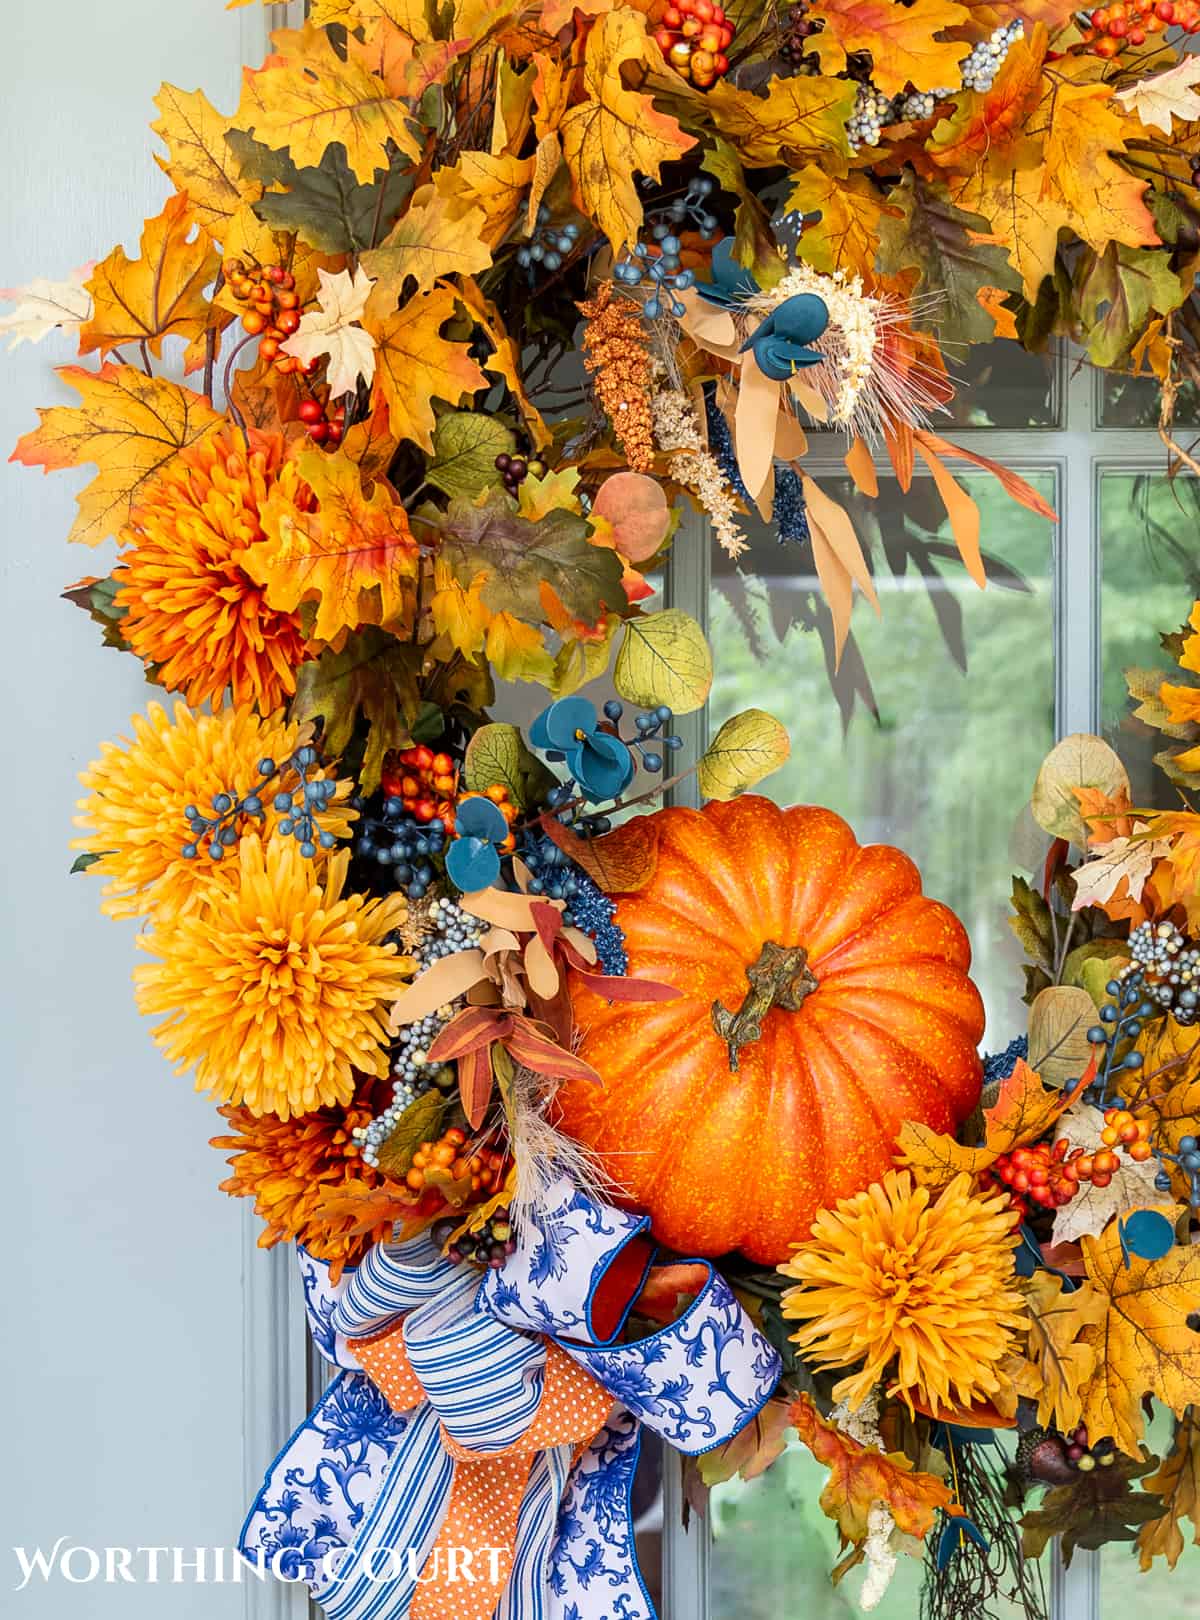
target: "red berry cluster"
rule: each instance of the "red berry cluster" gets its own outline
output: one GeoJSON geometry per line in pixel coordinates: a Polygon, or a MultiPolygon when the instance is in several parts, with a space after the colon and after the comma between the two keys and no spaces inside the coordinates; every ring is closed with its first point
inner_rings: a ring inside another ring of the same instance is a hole
{"type": "Polygon", "coordinates": [[[381,784],[386,795],[401,799],[405,808],[421,823],[440,818],[448,832],[453,830],[458,771],[454,761],[448,753],[435,751],[422,744],[386,755],[381,775],[381,784]]]}
{"type": "Polygon", "coordinates": [[[1114,0],[1113,4],[1099,7],[1090,13],[1090,27],[1083,31],[1083,41],[1093,55],[1112,60],[1127,46],[1136,48],[1145,44],[1148,36],[1159,34],[1171,26],[1192,34],[1200,29],[1200,4],[1195,0],[1114,0]]]}
{"type": "Polygon", "coordinates": [[[1063,1207],[1078,1193],[1080,1179],[1074,1163],[1067,1159],[1069,1145],[1064,1138],[1051,1147],[1048,1143],[1016,1148],[1010,1153],[1000,1155],[982,1178],[986,1187],[1002,1186],[1009,1189],[1013,1206],[1023,1217],[1028,1212],[1030,1202],[1048,1209],[1063,1207]]]}
{"type": "Polygon", "coordinates": [[[730,70],[727,52],[733,41],[735,30],[721,6],[710,0],[673,0],[664,13],[654,35],[655,41],[673,68],[700,89],[706,89],[730,70]]]}
{"type": "Polygon", "coordinates": [[[314,397],[303,399],[298,408],[299,419],[306,425],[308,438],[315,443],[335,446],[340,443],[344,433],[345,404],[335,406],[331,416],[327,419],[324,405],[314,397]]]}
{"type": "Polygon", "coordinates": [[[233,258],[224,265],[224,272],[232,295],[236,301],[250,306],[241,317],[241,325],[250,336],[261,335],[259,353],[261,358],[272,362],[280,375],[296,372],[311,374],[320,362],[316,360],[306,367],[298,358],[281,352],[282,343],[300,326],[299,295],[295,292],[295,278],[281,266],[258,267],[233,258]]]}

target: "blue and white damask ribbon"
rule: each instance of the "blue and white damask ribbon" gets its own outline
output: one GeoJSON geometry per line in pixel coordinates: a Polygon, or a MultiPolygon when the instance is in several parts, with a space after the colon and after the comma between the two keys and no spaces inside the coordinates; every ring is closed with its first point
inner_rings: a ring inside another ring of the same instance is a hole
{"type": "Polygon", "coordinates": [[[558,1183],[504,1265],[483,1275],[443,1259],[426,1236],[401,1244],[379,1244],[333,1289],[325,1266],[301,1255],[310,1323],[320,1351],[343,1371],[273,1465],[242,1531],[242,1551],[292,1577],[303,1576],[331,1620],[406,1620],[448,1502],[454,1466],[442,1435],[477,1454],[502,1453],[520,1439],[541,1401],[548,1340],[586,1369],[615,1399],[604,1426],[578,1456],[571,1445],[552,1446],[535,1457],[517,1522],[514,1564],[494,1612],[498,1620],[653,1620],[654,1612],[636,1563],[630,1502],[643,1422],[686,1455],[712,1450],[736,1434],[770,1397],[779,1376],[780,1360],[712,1267],[700,1293],[679,1319],[643,1340],[621,1344],[618,1337],[649,1270],[648,1222],[588,1198],[566,1181],[558,1183]],[[395,1413],[358,1365],[347,1342],[379,1334],[404,1321],[404,1348],[427,1398],[410,1413],[395,1413]]]}

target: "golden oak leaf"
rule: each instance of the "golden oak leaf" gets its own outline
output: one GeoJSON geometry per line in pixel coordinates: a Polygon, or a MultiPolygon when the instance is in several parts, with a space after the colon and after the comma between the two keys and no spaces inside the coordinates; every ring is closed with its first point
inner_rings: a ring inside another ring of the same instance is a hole
{"type": "Polygon", "coordinates": [[[652,44],[641,16],[624,9],[601,17],[590,33],[585,50],[583,85],[586,99],[565,113],[561,122],[562,147],[583,211],[596,220],[617,252],[635,239],[644,214],[635,183],[636,173],[658,180],[662,163],[675,160],[697,143],[673,118],[657,111],[650,96],[627,89],[622,79],[622,68],[646,62],[652,44]]]}
{"type": "Polygon", "coordinates": [[[98,373],[76,366],[59,367],[57,374],[81,394],[78,407],[58,406],[40,410],[40,426],[20,439],[10,459],[29,465],[40,465],[48,470],[94,462],[99,474],[76,497],[79,510],[68,538],[92,545],[118,533],[129,517],[130,508],[143,484],[179,452],[225,422],[202,395],[166,379],[148,377],[139,368],[106,362],[98,373]]]}
{"type": "MultiPolygon", "coordinates": [[[[1108,1436],[1128,1455],[1137,1456],[1144,1425],[1142,1396],[1151,1394],[1182,1418],[1189,1404],[1200,1403],[1200,1334],[1187,1324],[1200,1299],[1200,1246],[1176,1246],[1160,1259],[1150,1261],[1123,1254],[1117,1222],[1111,1223],[1099,1237],[1086,1236],[1081,1239],[1087,1277],[1105,1300],[1106,1312],[1099,1324],[1083,1328],[1081,1338],[1096,1351],[1096,1371],[1083,1390],[1083,1420],[1092,1442],[1108,1436]]],[[[1161,1212],[1174,1222],[1180,1211],[1164,1206],[1161,1212]]]]}
{"type": "Polygon", "coordinates": [[[784,205],[784,210],[820,211],[820,220],[807,226],[798,243],[799,256],[821,274],[841,270],[869,278],[873,272],[879,241],[879,222],[884,213],[889,211],[879,191],[865,175],[851,174],[839,179],[812,162],[792,177],[792,188],[784,205]]]}
{"type": "Polygon", "coordinates": [[[1200,815],[1187,811],[1162,813],[1148,819],[1153,836],[1170,836],[1172,843],[1169,857],[1165,865],[1164,903],[1182,905],[1186,911],[1189,928],[1194,931],[1200,928],[1200,815]]]}
{"type": "Polygon", "coordinates": [[[388,405],[391,430],[400,439],[411,439],[427,452],[433,452],[432,433],[437,420],[431,402],[436,397],[452,405],[487,385],[486,377],[469,355],[467,344],[449,342],[441,336],[441,326],[454,315],[456,296],[452,288],[440,287],[410,299],[401,310],[374,323],[369,305],[366,322],[377,342],[377,379],[388,405]]]}
{"type": "MultiPolygon", "coordinates": [[[[436,192],[460,214],[465,210],[480,214],[484,222],[481,229],[482,240],[493,250],[504,238],[520,214],[535,173],[535,157],[520,158],[507,154],[495,155],[467,150],[454,165],[441,168],[435,177],[436,192]]],[[[482,263],[475,263],[467,274],[486,268],[491,256],[482,263]]]]}
{"type": "Polygon", "coordinates": [[[1190,1408],[1178,1424],[1171,1449],[1154,1473],[1142,1480],[1143,1489],[1161,1496],[1165,1510],[1163,1516],[1143,1525],[1137,1539],[1140,1567],[1144,1571],[1150,1570],[1156,1555],[1165,1557],[1170,1568],[1174,1570],[1185,1545],[1179,1522],[1189,1519],[1194,1529],[1193,1544],[1200,1545],[1200,1421],[1195,1408],[1190,1408]]]}
{"type": "Polygon", "coordinates": [[[941,169],[969,173],[986,158],[997,172],[1003,167],[1028,167],[1037,162],[1038,144],[1027,135],[1027,123],[1042,94],[1042,68],[1046,47],[1045,30],[1037,29],[1032,36],[1019,36],[1010,48],[990,90],[984,92],[962,91],[955,94],[955,112],[936,123],[927,143],[927,154],[941,169]]]}
{"type": "Polygon", "coordinates": [[[311,639],[330,644],[362,625],[396,626],[411,617],[412,593],[407,587],[417,571],[417,547],[404,509],[380,478],[367,496],[357,464],[341,453],[309,448],[297,456],[297,469],[319,502],[317,511],[302,510],[275,489],[260,512],[265,539],[244,553],[244,569],[264,587],[268,605],[289,613],[305,602],[317,603],[311,639]]]}
{"type": "Polygon", "coordinates": [[[227,225],[243,204],[253,203],[262,196],[262,184],[242,176],[241,168],[224,136],[233,123],[213,107],[202,91],[186,92],[164,83],[154,101],[163,116],[150,127],[166,143],[169,157],[156,159],[179,191],[189,199],[196,220],[215,239],[224,243],[227,225]]]}
{"type": "Polygon", "coordinates": [[[431,288],[439,278],[455,275],[470,275],[491,265],[491,253],[483,238],[486,221],[485,211],[440,191],[432,192],[399,220],[381,246],[362,255],[362,265],[377,281],[369,308],[374,319],[383,320],[396,309],[406,277],[414,277],[418,292],[431,288]]]}
{"type": "Polygon", "coordinates": [[[518,153],[522,148],[532,125],[533,81],[537,70],[532,63],[519,67],[501,57],[497,65],[495,102],[490,147],[493,156],[518,153]]]}
{"type": "Polygon", "coordinates": [[[1018,1059],[1011,1073],[1000,1082],[995,1102],[984,1111],[985,1137],[983,1146],[968,1147],[922,1123],[908,1121],[903,1125],[896,1144],[898,1159],[912,1168],[920,1181],[935,1188],[946,1184],[962,1171],[977,1175],[1010,1149],[1038,1140],[1061,1113],[1074,1096],[1044,1087],[1039,1076],[1023,1059],[1018,1059]]]}
{"type": "Polygon", "coordinates": [[[552,132],[542,136],[538,143],[532,159],[533,167],[526,209],[525,234],[532,234],[536,224],[538,210],[549,186],[559,168],[562,158],[561,146],[557,134],[552,132]]]}
{"type": "Polygon", "coordinates": [[[301,34],[290,36],[282,64],[246,72],[242,102],[236,120],[238,126],[252,128],[256,139],[274,149],[288,148],[293,162],[300,167],[318,167],[328,145],[337,141],[344,148],[348,165],[358,180],[370,184],[376,171],[389,166],[388,142],[412,159],[419,154],[419,145],[409,126],[407,105],[391,97],[385,84],[356,59],[340,60],[323,30],[308,26],[301,34]]]}
{"type": "Polygon", "coordinates": [[[1106,1313],[1105,1299],[1087,1282],[1072,1291],[1064,1292],[1062,1277],[1040,1268],[1022,1286],[1030,1321],[1027,1355],[1040,1376],[1037,1418],[1039,1423],[1067,1433],[1079,1425],[1081,1409],[1080,1389],[1089,1380],[1095,1368],[1096,1354],[1093,1347],[1079,1340],[1083,1327],[1099,1325],[1106,1313]]]}
{"type": "Polygon", "coordinates": [[[899,95],[910,82],[916,90],[928,91],[960,82],[959,65],[970,49],[964,42],[938,42],[936,35],[962,26],[968,19],[968,12],[953,0],[915,0],[911,6],[898,6],[891,0],[815,0],[811,15],[824,20],[824,29],[810,37],[810,46],[818,54],[823,72],[832,75],[844,70],[848,54],[865,50],[871,52],[873,83],[887,96],[899,95]]]}
{"type": "Polygon", "coordinates": [[[554,670],[554,659],[545,647],[541,631],[505,610],[494,615],[488,627],[484,645],[487,659],[497,677],[506,680],[528,680],[549,686],[554,670]]]}
{"type": "Polygon", "coordinates": [[[792,1405],[790,1418],[806,1447],[831,1473],[819,1499],[823,1513],[837,1524],[842,1544],[861,1545],[868,1533],[868,1516],[873,1502],[885,1503],[901,1532],[922,1539],[932,1526],[937,1510],[948,1508],[954,1498],[944,1483],[931,1474],[919,1472],[903,1453],[883,1453],[880,1449],[861,1445],[820,1416],[807,1393],[792,1405]]]}
{"type": "Polygon", "coordinates": [[[558,131],[568,106],[571,86],[570,78],[563,65],[545,52],[535,52],[533,58],[535,73],[533,86],[534,108],[533,120],[535,132],[541,140],[558,131]]]}
{"type": "Polygon", "coordinates": [[[454,650],[471,658],[483,649],[492,615],[481,596],[487,576],[480,574],[466,587],[459,581],[445,562],[434,557],[434,589],[430,604],[430,612],[437,635],[445,637],[454,650]]]}
{"type": "Polygon", "coordinates": [[[1049,127],[1045,137],[1041,195],[1062,212],[1060,221],[1102,254],[1110,241],[1134,247],[1157,245],[1160,240],[1144,198],[1148,181],[1135,177],[1113,160],[1123,150],[1128,121],[1114,110],[1112,88],[1103,84],[1061,84],[1052,91],[1049,127]]]}
{"type": "Polygon", "coordinates": [[[341,447],[343,455],[358,466],[361,479],[367,484],[386,473],[399,443],[390,431],[386,401],[378,394],[374,394],[369,415],[351,426],[345,433],[341,447]]]}
{"type": "Polygon", "coordinates": [[[981,216],[989,222],[995,239],[1007,249],[1010,261],[1021,276],[1028,299],[1035,300],[1043,278],[1053,275],[1059,228],[1066,223],[1059,208],[1042,194],[1043,177],[1040,168],[1009,170],[985,164],[968,177],[949,180],[951,198],[960,208],[981,216]]]}
{"type": "Polygon", "coordinates": [[[845,125],[853,109],[856,94],[854,85],[844,80],[800,76],[770,79],[763,97],[719,80],[706,95],[705,104],[716,128],[733,143],[742,162],[750,166],[770,166],[786,159],[821,156],[827,163],[832,155],[847,156],[850,150],[845,125]]]}
{"type": "Polygon", "coordinates": [[[163,339],[169,335],[190,342],[206,330],[209,306],[203,291],[215,278],[219,260],[205,231],[197,229],[186,196],[172,195],[161,214],[147,221],[142,231],[140,258],[131,261],[119,245],[97,266],[86,285],[93,298],[92,316],[80,329],[80,354],[113,349],[124,343],[146,343],[152,353],[161,355],[163,339]]]}

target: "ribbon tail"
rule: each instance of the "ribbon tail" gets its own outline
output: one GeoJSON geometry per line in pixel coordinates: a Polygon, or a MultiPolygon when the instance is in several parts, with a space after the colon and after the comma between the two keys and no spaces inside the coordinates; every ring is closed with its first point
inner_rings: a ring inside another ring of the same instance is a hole
{"type": "Polygon", "coordinates": [[[618,1405],[601,1431],[587,1447],[572,1470],[560,1513],[558,1533],[551,1553],[550,1605],[546,1620],[657,1620],[656,1612],[640,1570],[636,1552],[631,1495],[641,1446],[641,1427],[631,1412],[618,1405]]]}

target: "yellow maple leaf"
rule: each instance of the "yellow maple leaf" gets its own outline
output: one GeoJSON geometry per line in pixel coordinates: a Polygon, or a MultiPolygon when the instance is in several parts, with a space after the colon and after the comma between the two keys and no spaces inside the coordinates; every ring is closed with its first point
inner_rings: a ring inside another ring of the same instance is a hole
{"type": "Polygon", "coordinates": [[[1037,1073],[1019,1058],[1010,1074],[1002,1080],[994,1104],[984,1111],[985,1137],[983,1146],[964,1146],[949,1135],[937,1132],[923,1123],[908,1121],[902,1127],[896,1143],[897,1160],[913,1169],[920,1181],[932,1187],[942,1187],[960,1173],[979,1174],[1001,1155],[1041,1137],[1077,1094],[1046,1088],[1037,1073]]]}
{"type": "Polygon", "coordinates": [[[823,274],[839,270],[871,278],[879,245],[879,222],[884,213],[890,212],[878,190],[865,175],[851,174],[839,179],[819,164],[811,163],[792,176],[792,187],[783,208],[808,213],[819,211],[821,218],[805,228],[797,247],[801,259],[823,274]]]}
{"type": "MultiPolygon", "coordinates": [[[[845,80],[802,76],[770,79],[762,96],[719,80],[706,95],[705,104],[716,128],[733,143],[742,162],[749,166],[771,166],[783,160],[795,162],[820,155],[823,162],[850,154],[846,125],[855,104],[855,85],[845,80]]],[[[834,171],[844,169],[845,164],[832,164],[834,171]]]]}
{"type": "Polygon", "coordinates": [[[1171,1449],[1154,1473],[1142,1481],[1143,1489],[1162,1496],[1165,1511],[1163,1516],[1144,1525],[1137,1537],[1140,1567],[1144,1571],[1151,1570],[1155,1556],[1164,1556],[1170,1568],[1174,1570],[1185,1545],[1179,1521],[1190,1519],[1194,1530],[1193,1545],[1200,1545],[1200,1420],[1194,1408],[1188,1411],[1178,1424],[1171,1449]]]}
{"type": "Polygon", "coordinates": [[[1050,113],[1041,170],[1043,198],[1060,208],[1061,221],[1101,254],[1112,241],[1134,247],[1157,245],[1160,240],[1144,198],[1148,181],[1133,176],[1113,159],[1125,150],[1124,136],[1129,126],[1127,120],[1114,108],[1112,88],[1105,84],[1058,84],[1050,94],[1050,113]]]}
{"type": "Polygon", "coordinates": [[[354,57],[342,62],[324,31],[309,24],[301,33],[284,36],[283,63],[256,71],[246,70],[242,101],[236,120],[237,127],[252,129],[256,139],[273,149],[287,148],[298,167],[318,167],[327,147],[334,142],[342,144],[350,170],[363,183],[371,183],[376,170],[389,167],[388,141],[411,159],[418,155],[420,147],[409,125],[407,105],[391,96],[385,83],[354,57]]]}
{"type": "Polygon", "coordinates": [[[414,204],[393,228],[381,246],[362,255],[361,262],[368,274],[376,279],[369,308],[375,320],[385,320],[396,308],[405,279],[412,276],[418,292],[431,288],[441,278],[453,275],[470,275],[491,265],[491,252],[482,238],[486,221],[485,211],[442,192],[430,190],[420,203],[414,204]]]}
{"type": "Polygon", "coordinates": [[[1029,1315],[1028,1357],[1039,1374],[1037,1421],[1042,1425],[1052,1425],[1067,1433],[1079,1425],[1082,1405],[1080,1391],[1095,1370],[1096,1354],[1094,1347],[1081,1341],[1079,1336],[1085,1326],[1097,1326],[1106,1314],[1106,1301],[1090,1284],[1084,1283],[1073,1291],[1064,1292],[1063,1281],[1058,1275],[1039,1269],[1021,1285],[1029,1315]]]}
{"type": "Polygon", "coordinates": [[[447,639],[454,650],[470,658],[483,649],[492,615],[481,596],[487,577],[481,573],[467,586],[463,585],[444,561],[434,557],[434,589],[430,603],[430,612],[436,632],[447,639]]]}
{"type": "MultiPolygon", "coordinates": [[[[468,210],[482,216],[481,243],[494,250],[507,234],[521,212],[535,172],[536,157],[519,158],[509,154],[493,154],[467,150],[455,164],[441,168],[435,176],[437,194],[459,213],[468,210]]],[[[476,263],[468,274],[487,268],[491,255],[481,263],[476,263]]]]}
{"type": "Polygon", "coordinates": [[[509,337],[498,312],[472,278],[463,278],[458,289],[458,299],[477,321],[492,346],[493,352],[482,364],[485,370],[502,378],[519,409],[526,429],[536,449],[540,451],[551,442],[552,434],[528,393],[523,379],[520,353],[514,340],[509,337]]]}
{"type": "Polygon", "coordinates": [[[949,180],[950,197],[962,209],[982,216],[988,221],[996,241],[1007,249],[1010,261],[1021,276],[1028,299],[1035,300],[1043,278],[1053,274],[1059,229],[1065,222],[1054,201],[1043,196],[1043,179],[1040,167],[1011,170],[1002,162],[995,165],[985,163],[968,176],[949,180]]]}
{"type": "MultiPolygon", "coordinates": [[[[1083,1389],[1083,1416],[1091,1442],[1110,1437],[1123,1452],[1136,1457],[1144,1428],[1143,1395],[1152,1395],[1182,1418],[1189,1404],[1200,1403],[1200,1335],[1187,1324],[1200,1296],[1200,1247],[1177,1245],[1158,1261],[1123,1254],[1117,1222],[1112,1222],[1100,1236],[1084,1236],[1081,1241],[1087,1277],[1106,1302],[1103,1320],[1082,1330],[1081,1339],[1095,1350],[1096,1370],[1083,1389]]],[[[1173,1223],[1180,1211],[1166,1206],[1161,1210],[1173,1223]]]]}
{"type": "Polygon", "coordinates": [[[215,278],[219,259],[206,233],[197,227],[186,197],[178,193],[169,199],[160,215],[146,221],[141,237],[139,258],[131,261],[119,245],[97,266],[86,285],[93,298],[92,316],[80,329],[80,354],[111,350],[125,343],[146,343],[151,352],[161,356],[163,339],[169,335],[191,342],[206,330],[209,306],[203,291],[215,278]]]}
{"type": "Polygon", "coordinates": [[[363,625],[399,626],[412,616],[411,581],[415,578],[419,557],[406,512],[380,478],[366,494],[358,465],[342,453],[308,449],[297,456],[297,469],[318,502],[317,511],[304,509],[274,488],[259,516],[266,538],[245,552],[242,566],[265,590],[268,605],[290,613],[306,602],[317,603],[311,639],[338,647],[346,633],[363,625]]]}
{"type": "Polygon", "coordinates": [[[836,74],[845,68],[848,54],[869,50],[873,61],[872,80],[884,95],[898,96],[909,83],[921,92],[959,83],[961,61],[970,49],[964,42],[940,41],[934,36],[961,27],[970,19],[967,9],[951,0],[916,0],[909,6],[897,6],[893,0],[815,0],[811,15],[824,20],[824,29],[810,37],[810,46],[818,54],[824,74],[836,74]]]}
{"type": "Polygon", "coordinates": [[[659,180],[662,163],[677,159],[696,143],[673,118],[657,111],[650,96],[627,89],[622,79],[622,68],[647,61],[652,45],[642,17],[624,9],[601,17],[590,33],[585,50],[583,85],[586,99],[563,115],[561,122],[562,147],[584,212],[596,220],[617,252],[635,239],[644,214],[635,183],[635,173],[659,180]]]}
{"type": "Polygon", "coordinates": [[[39,410],[40,426],[21,438],[12,455],[13,460],[51,470],[94,462],[99,473],[76,498],[79,510],[68,538],[92,545],[116,534],[129,519],[130,507],[142,485],[179,452],[225,422],[202,395],[164,378],[151,378],[135,367],[106,362],[97,373],[75,365],[58,368],[57,375],[80,393],[80,406],[58,406],[39,410]]]}
{"type": "Polygon", "coordinates": [[[255,202],[262,196],[262,184],[242,176],[240,166],[224,137],[233,123],[214,108],[202,91],[186,92],[164,83],[154,101],[163,116],[150,127],[168,146],[168,158],[156,158],[178,191],[187,196],[196,219],[215,240],[223,242],[229,222],[243,205],[255,202]]]}
{"type": "Polygon", "coordinates": [[[831,1472],[819,1500],[823,1513],[837,1525],[842,1545],[860,1546],[867,1539],[870,1508],[878,1501],[886,1504],[898,1528],[907,1535],[922,1539],[932,1527],[937,1510],[949,1508],[953,1497],[944,1482],[931,1474],[919,1472],[903,1453],[885,1453],[875,1447],[864,1446],[821,1417],[806,1393],[791,1406],[790,1421],[815,1458],[831,1472]]]}
{"type": "Polygon", "coordinates": [[[524,680],[549,685],[554,673],[554,659],[545,647],[541,630],[506,611],[501,611],[493,616],[487,630],[484,647],[488,661],[496,675],[503,680],[524,680]]]}
{"type": "Polygon", "coordinates": [[[365,323],[377,342],[377,380],[388,406],[391,431],[400,439],[411,439],[429,454],[433,451],[432,433],[437,421],[431,400],[437,398],[453,404],[487,385],[486,376],[469,356],[466,344],[451,342],[441,336],[441,326],[454,315],[456,295],[453,289],[441,286],[410,299],[399,311],[384,318],[374,318],[369,303],[365,323]]]}

